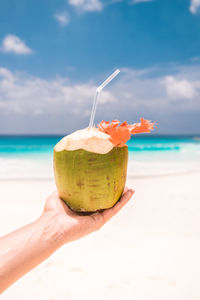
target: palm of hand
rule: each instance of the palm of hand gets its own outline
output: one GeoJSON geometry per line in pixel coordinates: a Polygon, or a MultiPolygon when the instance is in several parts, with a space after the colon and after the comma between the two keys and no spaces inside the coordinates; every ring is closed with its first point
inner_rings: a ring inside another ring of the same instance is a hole
{"type": "Polygon", "coordinates": [[[47,198],[44,209],[44,214],[52,214],[55,218],[55,225],[60,227],[59,229],[63,236],[65,242],[67,242],[78,239],[92,232],[97,230],[101,227],[110,219],[129,201],[132,196],[134,192],[133,190],[128,190],[128,188],[125,188],[124,192],[121,198],[113,208],[107,209],[101,212],[97,212],[90,215],[80,215],[74,212],[61,200],[56,191],[47,198]]]}

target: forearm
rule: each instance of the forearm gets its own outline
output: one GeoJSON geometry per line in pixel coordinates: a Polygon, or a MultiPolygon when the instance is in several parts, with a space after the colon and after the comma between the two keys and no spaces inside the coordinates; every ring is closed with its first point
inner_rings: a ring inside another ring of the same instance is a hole
{"type": "Polygon", "coordinates": [[[99,229],[101,227],[109,220],[126,204],[133,194],[133,191],[127,189],[123,194],[120,200],[114,207],[88,216],[80,216],[68,208],[58,196],[56,192],[49,196],[46,201],[43,215],[36,221],[20,229],[1,238],[0,239],[0,293],[7,289],[14,282],[46,259],[57,249],[66,243],[80,238],[99,229]]]}
{"type": "Polygon", "coordinates": [[[13,283],[18,279],[28,272],[47,258],[57,249],[63,244],[62,232],[61,231],[56,223],[56,218],[49,214],[44,214],[37,220],[31,224],[27,225],[20,229],[1,238],[0,239],[0,294],[6,289],[13,283]]]}

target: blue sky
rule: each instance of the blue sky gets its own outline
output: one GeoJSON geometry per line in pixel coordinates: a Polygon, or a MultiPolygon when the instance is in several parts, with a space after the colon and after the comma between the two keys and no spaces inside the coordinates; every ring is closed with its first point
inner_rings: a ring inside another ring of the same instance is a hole
{"type": "Polygon", "coordinates": [[[112,0],[108,1],[98,0],[28,0],[9,0],[0,2],[0,134],[49,133],[63,133],[82,128],[87,126],[95,88],[116,68],[120,68],[123,72],[102,93],[96,117],[96,122],[106,119],[118,118],[122,121],[137,122],[141,116],[157,121],[159,125],[156,133],[187,133],[196,134],[200,133],[200,76],[200,0],[112,0]]]}

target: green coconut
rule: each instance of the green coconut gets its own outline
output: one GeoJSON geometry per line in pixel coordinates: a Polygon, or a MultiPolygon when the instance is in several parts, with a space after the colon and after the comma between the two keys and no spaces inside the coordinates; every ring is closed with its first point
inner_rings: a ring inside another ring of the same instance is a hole
{"type": "Polygon", "coordinates": [[[65,201],[68,206],[73,210],[79,212],[92,212],[108,208],[113,207],[120,198],[124,189],[126,180],[128,156],[128,147],[115,147],[110,143],[108,134],[102,133],[98,134],[97,129],[90,131],[89,137],[85,128],[77,137],[73,139],[73,134],[64,138],[58,143],[54,149],[54,167],[55,181],[60,198],[65,201]]]}

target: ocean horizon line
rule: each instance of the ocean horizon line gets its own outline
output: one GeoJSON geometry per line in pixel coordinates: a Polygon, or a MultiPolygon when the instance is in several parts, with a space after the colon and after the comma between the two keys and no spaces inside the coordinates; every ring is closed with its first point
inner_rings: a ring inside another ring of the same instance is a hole
{"type": "MultiPolygon", "coordinates": [[[[150,133],[152,134],[146,133],[148,134],[138,134],[131,137],[131,139],[134,138],[162,138],[160,137],[167,138],[178,138],[176,137],[185,138],[200,138],[200,133],[192,134],[156,134],[150,133]]],[[[57,134],[0,134],[0,138],[18,138],[16,137],[23,138],[35,138],[50,138],[63,137],[72,133],[71,131],[71,133],[57,134]]]]}

